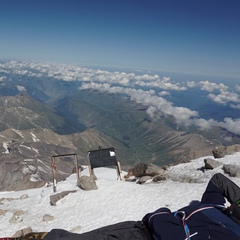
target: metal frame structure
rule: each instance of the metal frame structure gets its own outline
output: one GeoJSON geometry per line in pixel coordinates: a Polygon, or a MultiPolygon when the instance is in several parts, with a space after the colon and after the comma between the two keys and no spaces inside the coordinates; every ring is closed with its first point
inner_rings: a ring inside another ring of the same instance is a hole
{"type": "Polygon", "coordinates": [[[65,154],[55,155],[51,156],[52,163],[51,165],[52,169],[53,181],[53,191],[56,192],[56,167],[57,169],[55,159],[56,158],[70,156],[75,156],[76,171],[77,177],[77,183],[79,178],[80,178],[81,172],[79,168],[77,154],[75,153],[73,154],[65,154]]]}

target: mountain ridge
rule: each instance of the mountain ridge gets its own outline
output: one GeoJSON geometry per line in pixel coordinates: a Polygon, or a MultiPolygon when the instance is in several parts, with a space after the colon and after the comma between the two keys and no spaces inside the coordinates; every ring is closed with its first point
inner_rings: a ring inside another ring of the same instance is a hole
{"type": "MultiPolygon", "coordinates": [[[[172,163],[185,162],[198,157],[209,155],[215,147],[221,144],[219,140],[205,138],[200,132],[189,131],[183,128],[176,130],[174,120],[166,116],[152,120],[146,112],[145,106],[132,101],[127,96],[116,94],[104,94],[97,91],[87,90],[81,91],[77,90],[68,95],[50,97],[52,91],[56,92],[57,84],[42,95],[49,95],[46,102],[34,98],[25,91],[13,96],[0,96],[0,131],[1,156],[0,154],[1,169],[8,169],[8,172],[0,171],[0,179],[3,188],[16,189],[24,186],[18,182],[19,178],[26,186],[30,186],[32,176],[44,185],[51,180],[51,155],[77,153],[81,164],[88,164],[87,154],[89,150],[111,147],[115,148],[117,156],[123,167],[131,166],[140,162],[149,162],[161,166],[172,163]],[[14,171],[9,167],[3,165],[10,164],[11,159],[14,159],[14,171]],[[24,166],[35,171],[26,172],[24,166]],[[17,178],[12,177],[17,168],[17,178]]],[[[75,163],[73,159],[59,159],[59,171],[57,175],[58,180],[63,179],[68,175],[72,173],[75,163]]],[[[42,93],[44,89],[41,85],[42,93]]]]}

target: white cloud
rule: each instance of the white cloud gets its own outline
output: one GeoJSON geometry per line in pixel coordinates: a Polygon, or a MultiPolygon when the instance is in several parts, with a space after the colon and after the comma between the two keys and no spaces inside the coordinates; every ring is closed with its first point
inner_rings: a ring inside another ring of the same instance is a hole
{"type": "Polygon", "coordinates": [[[159,113],[158,115],[157,113],[157,109],[155,107],[151,106],[150,105],[146,111],[148,115],[149,115],[151,119],[155,119],[160,117],[159,113]]]}
{"type": "Polygon", "coordinates": [[[137,76],[134,78],[139,81],[144,81],[142,80],[147,81],[155,81],[160,79],[160,77],[156,74],[154,75],[145,74],[137,76]]]}
{"type": "MultiPolygon", "coordinates": [[[[109,84],[100,84],[91,82],[93,83],[83,83],[81,89],[97,89],[101,91],[108,91],[112,93],[122,93],[126,94],[130,96],[132,100],[142,104],[148,107],[147,112],[150,117],[154,119],[162,114],[165,114],[173,116],[178,124],[183,124],[186,126],[194,125],[198,127],[202,130],[207,130],[214,126],[219,126],[224,128],[233,133],[240,134],[240,119],[236,120],[232,120],[231,118],[225,118],[223,122],[218,122],[212,119],[206,120],[198,117],[199,115],[197,111],[193,111],[187,108],[183,107],[179,107],[175,106],[170,102],[161,97],[157,96],[154,91],[145,91],[141,89],[126,88],[122,87],[113,87],[109,84]]],[[[229,92],[223,92],[218,95],[211,94],[212,98],[222,104],[228,101],[238,101],[238,95],[232,94],[227,93],[229,92]]],[[[240,107],[240,105],[236,105],[235,107],[240,107]]]]}
{"type": "Polygon", "coordinates": [[[57,79],[67,81],[97,82],[113,84],[117,85],[121,85],[127,87],[136,85],[142,87],[155,88],[159,88],[165,90],[172,90],[181,91],[186,90],[186,87],[178,83],[172,83],[170,77],[166,77],[160,78],[160,76],[156,74],[155,75],[147,74],[137,75],[134,73],[118,72],[120,71],[111,72],[104,70],[96,69],[98,70],[83,67],[51,63],[44,63],[32,62],[28,61],[24,62],[11,61],[5,64],[2,64],[2,68],[11,70],[13,74],[41,77],[44,75],[57,79]]]}
{"type": "Polygon", "coordinates": [[[201,119],[196,119],[192,120],[192,124],[198,127],[202,130],[206,130],[211,129],[211,121],[212,120],[208,121],[204,119],[200,118],[201,119]]]}
{"type": "Polygon", "coordinates": [[[224,118],[224,121],[222,122],[218,122],[214,121],[215,125],[220,126],[226,129],[231,132],[236,134],[240,134],[240,118],[236,119],[228,118],[224,118]]]}
{"type": "MultiPolygon", "coordinates": [[[[145,91],[141,89],[136,90],[136,89],[131,88],[117,87],[111,87],[110,84],[101,84],[90,82],[92,83],[83,83],[80,89],[80,90],[87,89],[97,89],[100,91],[107,91],[113,93],[120,93],[129,95],[133,101],[151,107],[157,111],[154,111],[161,115],[163,113],[168,115],[172,115],[176,119],[176,123],[189,124],[190,118],[199,116],[198,115],[198,113],[187,108],[183,107],[177,107],[163,98],[156,95],[154,90],[145,91]]],[[[151,110],[151,114],[153,113],[151,110]]]]}
{"type": "Polygon", "coordinates": [[[192,88],[197,86],[197,83],[193,81],[187,81],[187,87],[192,88]]]}
{"type": "Polygon", "coordinates": [[[161,91],[159,94],[159,96],[165,96],[170,95],[170,93],[166,91],[161,91]]]}
{"type": "Polygon", "coordinates": [[[235,87],[236,90],[240,92],[240,85],[237,84],[235,87]]]}
{"type": "Polygon", "coordinates": [[[220,104],[226,105],[227,103],[231,102],[235,103],[239,103],[240,101],[239,95],[238,94],[226,91],[223,91],[218,94],[216,94],[210,93],[208,96],[211,100],[220,104]]]}
{"type": "Polygon", "coordinates": [[[212,82],[206,81],[203,81],[199,82],[199,83],[202,91],[203,90],[210,92],[213,92],[214,90],[225,91],[229,88],[228,87],[222,83],[218,84],[212,82]]]}
{"type": "Polygon", "coordinates": [[[207,130],[211,128],[212,126],[216,126],[224,128],[228,131],[231,132],[235,134],[240,134],[240,119],[224,118],[224,121],[220,122],[216,121],[212,119],[207,120],[203,119],[195,119],[191,120],[191,124],[196,126],[200,128],[202,130],[207,130]]]}
{"type": "Polygon", "coordinates": [[[231,104],[230,105],[231,108],[240,109],[240,104],[235,104],[237,105],[231,104]]]}
{"type": "Polygon", "coordinates": [[[166,78],[160,79],[160,78],[153,81],[147,81],[139,80],[135,81],[135,84],[142,87],[151,87],[158,88],[166,90],[170,90],[183,91],[188,89],[184,86],[182,86],[178,83],[172,83],[170,82],[170,78],[166,78]]]}
{"type": "Polygon", "coordinates": [[[0,77],[0,82],[4,81],[6,78],[7,77],[4,76],[0,77]]]}

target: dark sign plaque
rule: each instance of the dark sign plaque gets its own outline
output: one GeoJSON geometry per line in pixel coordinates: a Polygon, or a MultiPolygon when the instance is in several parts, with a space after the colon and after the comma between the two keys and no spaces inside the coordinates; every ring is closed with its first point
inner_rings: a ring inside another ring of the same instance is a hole
{"type": "Polygon", "coordinates": [[[90,164],[92,169],[94,168],[110,166],[117,165],[117,161],[115,152],[114,148],[105,148],[107,149],[102,149],[89,151],[88,156],[89,156],[90,164]]]}

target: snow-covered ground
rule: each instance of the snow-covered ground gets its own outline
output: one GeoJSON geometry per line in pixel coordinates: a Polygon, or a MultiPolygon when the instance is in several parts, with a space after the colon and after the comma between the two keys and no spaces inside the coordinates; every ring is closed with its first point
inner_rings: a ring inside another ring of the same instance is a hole
{"type": "MultiPolygon", "coordinates": [[[[0,198],[14,198],[0,201],[0,210],[8,210],[5,214],[0,215],[0,237],[12,236],[16,231],[27,227],[31,227],[33,231],[49,231],[53,228],[59,228],[69,230],[75,228],[75,232],[82,233],[100,227],[122,221],[129,220],[141,220],[146,213],[154,211],[163,206],[167,206],[173,211],[186,205],[193,200],[200,200],[203,192],[209,180],[213,174],[219,172],[223,173],[221,167],[204,172],[197,170],[204,165],[204,158],[199,158],[188,163],[180,164],[172,167],[168,170],[168,174],[175,180],[168,180],[156,183],[150,182],[141,185],[131,182],[117,180],[117,175],[115,169],[105,168],[101,168],[95,169],[95,173],[98,179],[96,183],[99,189],[90,191],[84,191],[76,186],[76,174],[71,175],[66,181],[57,182],[57,192],[54,194],[52,186],[24,191],[12,192],[0,192],[0,198]],[[72,193],[58,201],[56,206],[51,206],[49,202],[49,196],[66,190],[77,190],[77,192],[72,193]],[[18,223],[10,223],[9,221],[13,215],[17,210],[24,210],[22,221],[18,223]],[[55,217],[53,221],[43,221],[43,217],[46,213],[55,217]],[[187,177],[192,179],[192,183],[181,181],[187,177]],[[26,194],[30,197],[21,199],[14,199],[22,196],[26,194]]],[[[236,153],[217,160],[227,164],[232,164],[239,165],[240,153],[236,153]]],[[[240,186],[240,178],[231,178],[236,183],[240,186]]],[[[82,173],[82,175],[89,175],[87,167],[82,173]]]]}

